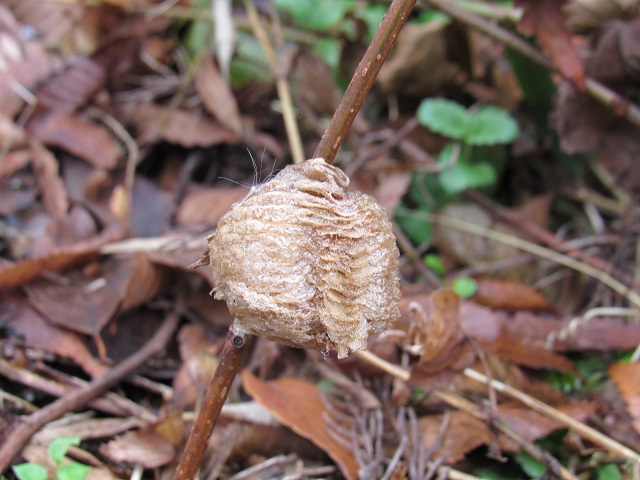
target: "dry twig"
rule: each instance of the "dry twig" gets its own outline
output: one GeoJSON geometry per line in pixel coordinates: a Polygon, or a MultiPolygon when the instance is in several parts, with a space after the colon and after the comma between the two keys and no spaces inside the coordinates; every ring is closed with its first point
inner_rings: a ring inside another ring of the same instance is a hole
{"type": "Polygon", "coordinates": [[[0,472],[6,470],[10,465],[13,459],[23,448],[35,433],[48,423],[61,417],[65,414],[83,407],[87,402],[97,397],[129,375],[154,355],[162,351],[178,325],[179,317],[178,312],[169,312],[160,327],[149,341],[138,351],[109,370],[102,376],[82,387],[60,398],[44,408],[24,418],[7,437],[4,443],[0,448],[0,472]]]}
{"type": "Polygon", "coordinates": [[[313,155],[314,158],[324,158],[326,162],[332,164],[339,149],[352,123],[364,102],[377,76],[401,29],[405,23],[417,0],[394,0],[390,6],[379,27],[370,45],[359,64],[347,89],[313,155]]]}

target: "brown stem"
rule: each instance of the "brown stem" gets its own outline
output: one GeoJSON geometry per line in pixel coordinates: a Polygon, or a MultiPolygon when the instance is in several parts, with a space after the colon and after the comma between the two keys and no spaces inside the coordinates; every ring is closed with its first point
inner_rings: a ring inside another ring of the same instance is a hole
{"type": "Polygon", "coordinates": [[[314,153],[313,158],[324,158],[327,163],[333,163],[335,156],[346,136],[349,129],[371,88],[379,71],[415,4],[417,0],[394,0],[387,11],[372,41],[357,68],[352,79],[314,153]]]}
{"type": "Polygon", "coordinates": [[[178,324],[179,316],[176,312],[170,312],[163,323],[153,336],[139,351],[109,370],[105,374],[82,387],[60,398],[44,408],[24,418],[5,439],[4,443],[0,448],[0,472],[6,471],[14,458],[24,447],[35,433],[48,423],[61,417],[68,412],[77,410],[129,375],[154,355],[163,350],[178,324]]]}
{"type": "Polygon", "coordinates": [[[194,478],[198,470],[208,442],[228,393],[231,384],[237,372],[243,354],[252,339],[251,335],[240,334],[235,331],[232,325],[229,329],[220,357],[220,361],[208,387],[203,403],[194,423],[181,459],[173,480],[190,480],[194,478]]]}

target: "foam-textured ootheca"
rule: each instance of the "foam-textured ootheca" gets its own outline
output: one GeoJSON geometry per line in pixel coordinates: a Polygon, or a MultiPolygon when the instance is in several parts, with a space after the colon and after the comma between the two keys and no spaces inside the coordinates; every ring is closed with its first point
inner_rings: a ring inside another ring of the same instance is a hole
{"type": "Polygon", "coordinates": [[[257,335],[294,347],[338,350],[338,357],[345,357],[349,351],[366,349],[368,334],[386,329],[399,315],[398,251],[391,224],[385,211],[372,197],[358,192],[346,192],[350,181],[344,172],[318,158],[285,168],[271,181],[256,188],[242,202],[235,204],[220,221],[216,231],[211,237],[207,254],[213,271],[215,298],[225,300],[235,319],[235,330],[257,335]]]}

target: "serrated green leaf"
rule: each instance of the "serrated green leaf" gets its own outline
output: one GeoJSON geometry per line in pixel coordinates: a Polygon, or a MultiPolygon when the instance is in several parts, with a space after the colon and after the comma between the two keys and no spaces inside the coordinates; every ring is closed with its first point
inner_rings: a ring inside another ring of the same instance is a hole
{"type": "Polygon", "coordinates": [[[90,471],[91,467],[77,462],[70,462],[63,465],[59,466],[56,472],[56,480],[84,480],[90,471]]]}
{"type": "Polygon", "coordinates": [[[509,143],[513,141],[517,138],[519,132],[517,124],[508,112],[498,107],[492,106],[485,106],[472,113],[467,124],[463,139],[467,143],[471,145],[491,145],[509,143]]]}
{"type": "Polygon", "coordinates": [[[12,469],[16,476],[21,480],[47,480],[48,473],[46,468],[40,465],[35,464],[31,463],[21,463],[23,464],[14,465],[12,469]]]}
{"type": "Polygon", "coordinates": [[[467,130],[467,125],[469,121],[469,116],[466,110],[459,104],[450,100],[433,98],[435,99],[426,99],[421,102],[416,113],[419,123],[433,131],[447,137],[459,140],[462,140],[467,130]]]}
{"type": "Polygon", "coordinates": [[[62,437],[55,439],[49,444],[48,451],[50,456],[56,464],[60,464],[64,459],[70,446],[74,445],[75,446],[79,445],[81,440],[79,437],[62,437]]]}
{"type": "Polygon", "coordinates": [[[465,276],[461,276],[456,278],[453,282],[451,288],[459,297],[464,298],[469,298],[474,295],[477,291],[478,287],[477,282],[473,278],[465,276]]]}
{"type": "Polygon", "coordinates": [[[494,168],[490,164],[483,162],[478,162],[470,163],[463,161],[459,161],[454,167],[441,173],[439,178],[440,184],[445,191],[450,194],[456,194],[468,188],[480,188],[493,185],[496,181],[496,173],[494,168]]]}
{"type": "Polygon", "coordinates": [[[525,452],[515,453],[514,460],[519,464],[522,469],[529,477],[534,478],[542,477],[547,471],[547,469],[544,464],[527,453],[525,452]]]}

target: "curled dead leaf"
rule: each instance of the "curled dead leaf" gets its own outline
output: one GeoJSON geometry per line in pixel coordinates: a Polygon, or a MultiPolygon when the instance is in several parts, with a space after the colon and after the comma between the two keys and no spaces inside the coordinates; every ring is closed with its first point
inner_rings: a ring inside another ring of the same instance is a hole
{"type": "Polygon", "coordinates": [[[358,464],[353,453],[334,437],[329,432],[326,426],[326,418],[329,413],[323,401],[321,392],[314,384],[291,378],[282,378],[269,382],[263,382],[246,370],[242,374],[244,388],[256,401],[272,413],[282,424],[289,427],[303,437],[308,439],[326,452],[337,463],[345,477],[349,480],[356,480],[358,476],[358,464]]]}

